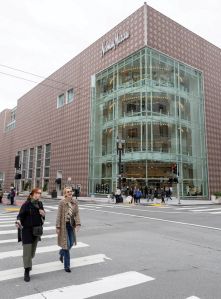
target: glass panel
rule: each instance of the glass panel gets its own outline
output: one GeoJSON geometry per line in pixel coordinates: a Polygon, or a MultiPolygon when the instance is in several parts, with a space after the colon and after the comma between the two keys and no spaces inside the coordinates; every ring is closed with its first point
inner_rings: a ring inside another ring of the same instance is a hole
{"type": "Polygon", "coordinates": [[[125,139],[122,161],[124,168],[121,181],[122,189],[127,185],[132,187],[139,186],[143,188],[147,185],[158,190],[171,187],[176,196],[177,186],[171,183],[176,176],[172,171],[172,165],[177,164],[179,169],[180,195],[185,196],[201,195],[206,196],[208,192],[207,187],[207,176],[205,170],[207,166],[205,142],[203,100],[203,77],[201,72],[152,49],[144,48],[95,76],[96,86],[92,91],[91,137],[90,146],[90,176],[89,180],[90,192],[104,192],[109,188],[112,193],[119,183],[118,162],[119,156],[116,149],[116,137],[125,139]]]}
{"type": "Polygon", "coordinates": [[[67,103],[69,103],[73,101],[74,97],[74,93],[73,88],[67,91],[67,103]]]}

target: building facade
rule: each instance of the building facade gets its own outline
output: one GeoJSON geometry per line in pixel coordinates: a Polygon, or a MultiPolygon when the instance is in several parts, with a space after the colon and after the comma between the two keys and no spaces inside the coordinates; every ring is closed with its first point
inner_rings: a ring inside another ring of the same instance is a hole
{"type": "MultiPolygon", "coordinates": [[[[122,161],[123,168],[121,181],[123,186],[161,188],[172,184],[168,180],[178,177],[181,197],[196,196],[207,198],[212,192],[221,190],[220,164],[220,119],[221,107],[220,103],[221,85],[221,49],[215,46],[145,4],[102,37],[18,100],[17,107],[12,110],[4,110],[0,115],[0,184],[6,189],[15,183],[19,190],[28,190],[34,186],[38,186],[48,191],[55,189],[59,192],[65,184],[80,186],[82,194],[109,193],[115,190],[119,176],[116,138],[125,139],[122,161]],[[15,156],[19,156],[19,167],[15,170],[15,156]],[[177,170],[175,176],[173,172],[175,165],[177,170]]],[[[173,184],[175,194],[177,185],[173,184]]]]}

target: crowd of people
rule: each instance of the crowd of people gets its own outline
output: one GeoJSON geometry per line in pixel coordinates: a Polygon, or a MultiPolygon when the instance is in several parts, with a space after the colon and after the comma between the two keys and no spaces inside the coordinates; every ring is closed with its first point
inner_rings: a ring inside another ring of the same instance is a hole
{"type": "Polygon", "coordinates": [[[128,186],[121,189],[117,188],[115,193],[114,196],[116,200],[116,204],[117,203],[123,202],[123,195],[126,196],[128,202],[139,204],[141,199],[142,198],[147,200],[148,201],[153,201],[156,199],[161,198],[161,203],[165,203],[165,200],[172,200],[172,187],[164,186],[166,187],[158,188],[152,188],[147,186],[139,188],[137,187],[133,187],[129,188],[128,186]]]}

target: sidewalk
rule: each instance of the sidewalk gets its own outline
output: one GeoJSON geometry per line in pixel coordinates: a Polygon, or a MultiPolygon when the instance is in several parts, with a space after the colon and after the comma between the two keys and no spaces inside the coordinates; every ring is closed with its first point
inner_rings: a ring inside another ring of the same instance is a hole
{"type": "MultiPolygon", "coordinates": [[[[210,200],[180,200],[180,204],[178,203],[178,199],[173,197],[172,200],[165,201],[167,206],[181,206],[208,205],[213,205],[214,203],[210,200]]],[[[103,197],[104,198],[98,197],[82,197],[78,198],[78,201],[94,203],[106,203],[113,204],[114,202],[111,198],[107,198],[103,197]]],[[[141,205],[146,205],[146,206],[150,205],[150,206],[154,205],[158,205],[161,203],[161,199],[159,199],[152,201],[147,201],[147,199],[141,199],[140,202],[141,205]]]]}
{"type": "MultiPolygon", "coordinates": [[[[172,196],[172,200],[165,201],[167,206],[189,206],[210,205],[214,205],[214,203],[210,200],[187,200],[189,199],[184,200],[180,199],[180,204],[178,203],[178,199],[172,196]]],[[[110,198],[106,197],[95,197],[91,196],[93,197],[79,197],[78,200],[80,202],[94,203],[99,204],[99,203],[108,204],[113,204],[116,202],[110,198]]],[[[140,202],[141,205],[150,206],[158,205],[161,203],[161,199],[156,199],[153,201],[147,201],[147,199],[141,199],[140,202]]],[[[24,202],[26,200],[26,196],[16,196],[15,201],[15,205],[17,206],[21,206],[24,202]]],[[[62,198],[52,198],[54,199],[47,197],[41,199],[43,199],[43,201],[58,201],[62,198]]],[[[4,197],[2,201],[4,205],[8,205],[9,204],[9,200],[8,199],[4,197]]]]}

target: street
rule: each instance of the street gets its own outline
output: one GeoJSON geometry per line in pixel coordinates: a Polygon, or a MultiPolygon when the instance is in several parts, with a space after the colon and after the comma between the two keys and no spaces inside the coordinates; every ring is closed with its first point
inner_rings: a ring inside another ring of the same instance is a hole
{"type": "Polygon", "coordinates": [[[38,250],[34,261],[30,284],[23,281],[22,254],[22,246],[16,241],[17,233],[13,226],[18,208],[4,205],[0,205],[0,275],[1,299],[28,298],[38,299],[43,298],[98,298],[111,299],[115,298],[176,299],[221,299],[221,287],[219,283],[221,271],[220,267],[221,259],[220,255],[221,241],[221,206],[217,205],[180,206],[167,206],[121,205],[98,203],[79,203],[82,226],[78,236],[78,246],[71,249],[71,274],[64,272],[63,266],[58,259],[58,250],[55,231],[55,223],[58,201],[54,200],[44,200],[45,209],[47,213],[44,231],[44,236],[38,246],[38,250]]]}

